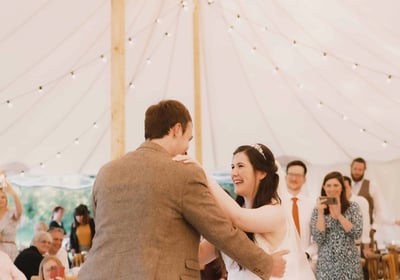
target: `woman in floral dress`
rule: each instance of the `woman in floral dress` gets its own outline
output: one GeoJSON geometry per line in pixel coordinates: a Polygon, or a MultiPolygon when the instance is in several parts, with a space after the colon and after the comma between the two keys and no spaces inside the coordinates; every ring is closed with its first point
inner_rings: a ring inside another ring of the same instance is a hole
{"type": "Polygon", "coordinates": [[[321,192],[321,196],[330,198],[332,197],[336,198],[336,204],[327,204],[327,198],[319,199],[312,215],[312,233],[313,239],[318,243],[318,258],[316,271],[317,275],[317,279],[330,280],[354,280],[363,279],[362,269],[359,255],[354,241],[361,237],[362,229],[362,216],[361,211],[357,203],[348,201],[346,197],[344,182],[342,174],[338,172],[331,172],[325,176],[321,192]]]}

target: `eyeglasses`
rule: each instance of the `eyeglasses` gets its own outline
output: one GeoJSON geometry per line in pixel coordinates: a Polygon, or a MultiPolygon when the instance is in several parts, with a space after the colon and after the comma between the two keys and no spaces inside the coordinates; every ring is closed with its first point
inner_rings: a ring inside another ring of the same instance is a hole
{"type": "Polygon", "coordinates": [[[302,174],[291,173],[287,173],[288,178],[289,177],[295,178],[298,179],[296,178],[301,178],[305,176],[302,174]]]}
{"type": "Polygon", "coordinates": [[[45,240],[41,240],[40,243],[45,244],[45,243],[50,244],[52,244],[52,242],[45,240]]]}

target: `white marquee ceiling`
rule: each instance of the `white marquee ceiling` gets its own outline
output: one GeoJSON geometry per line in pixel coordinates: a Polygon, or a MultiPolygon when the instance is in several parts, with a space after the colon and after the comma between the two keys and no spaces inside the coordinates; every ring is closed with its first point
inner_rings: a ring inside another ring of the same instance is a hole
{"type": "MultiPolygon", "coordinates": [[[[210,1],[198,0],[201,4],[201,31],[203,155],[204,165],[211,170],[227,170],[233,149],[238,145],[257,142],[267,144],[282,162],[295,157],[314,165],[327,165],[347,163],[354,157],[363,155],[368,161],[385,162],[400,159],[400,34],[399,1],[390,0],[383,3],[371,0],[341,1],[296,0],[210,1]]],[[[8,1],[0,11],[0,150],[0,166],[11,171],[21,170],[34,174],[96,173],[99,167],[110,159],[110,0],[62,1],[36,0],[32,1],[8,1]]],[[[182,100],[193,112],[192,1],[168,0],[126,0],[126,79],[127,83],[126,110],[126,136],[127,150],[132,150],[143,141],[143,117],[145,108],[161,99],[172,98],[182,100]]]]}

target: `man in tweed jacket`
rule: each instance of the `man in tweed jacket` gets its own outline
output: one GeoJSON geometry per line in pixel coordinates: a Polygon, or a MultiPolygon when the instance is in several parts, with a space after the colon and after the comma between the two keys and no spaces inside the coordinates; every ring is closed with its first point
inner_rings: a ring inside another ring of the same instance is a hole
{"type": "Polygon", "coordinates": [[[188,110],[180,102],[173,100],[165,100],[148,108],[145,117],[145,141],[136,151],[128,153],[121,158],[107,163],[98,173],[92,192],[96,228],[96,232],[91,249],[79,273],[78,280],[138,279],[142,280],[153,279],[171,280],[184,279],[200,279],[200,269],[198,261],[198,248],[201,235],[245,267],[264,279],[269,279],[270,275],[283,276],[286,264],[282,257],[286,252],[280,252],[270,256],[260,249],[242,232],[233,226],[223,215],[209,192],[205,175],[199,167],[171,160],[175,155],[187,153],[189,142],[192,138],[192,121],[188,110]]]}

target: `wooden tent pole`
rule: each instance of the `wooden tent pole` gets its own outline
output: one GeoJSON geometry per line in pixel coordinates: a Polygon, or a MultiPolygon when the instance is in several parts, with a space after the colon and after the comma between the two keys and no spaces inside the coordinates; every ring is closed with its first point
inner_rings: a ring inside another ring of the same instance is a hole
{"type": "Polygon", "coordinates": [[[112,159],[118,158],[125,154],[125,0],[111,0],[111,147],[112,159]]]}
{"type": "Polygon", "coordinates": [[[201,72],[200,63],[200,32],[199,28],[200,10],[199,0],[194,0],[193,3],[194,7],[193,12],[193,40],[194,74],[194,116],[195,140],[196,158],[199,163],[202,164],[202,128],[201,115],[202,112],[201,107],[201,81],[200,76],[201,72]]]}

